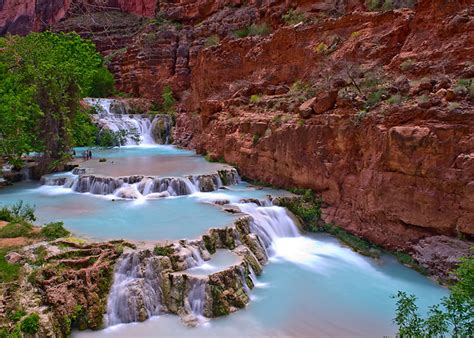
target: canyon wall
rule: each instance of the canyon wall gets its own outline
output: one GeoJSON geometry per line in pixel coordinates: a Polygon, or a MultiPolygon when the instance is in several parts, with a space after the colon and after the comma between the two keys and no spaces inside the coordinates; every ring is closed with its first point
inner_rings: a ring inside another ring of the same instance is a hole
{"type": "Polygon", "coordinates": [[[57,31],[74,31],[93,40],[116,77],[118,89],[130,95],[160,102],[163,86],[170,86],[179,101],[175,139],[178,145],[197,149],[199,153],[236,165],[247,178],[286,187],[311,188],[323,197],[324,219],[386,247],[407,249],[424,237],[437,234],[469,237],[474,235],[474,129],[473,108],[474,6],[467,0],[422,0],[417,2],[408,0],[391,1],[389,9],[379,0],[377,8],[370,8],[364,0],[236,0],[162,1],[156,0],[26,1],[0,0],[0,32],[24,33],[49,27],[57,31]]]}

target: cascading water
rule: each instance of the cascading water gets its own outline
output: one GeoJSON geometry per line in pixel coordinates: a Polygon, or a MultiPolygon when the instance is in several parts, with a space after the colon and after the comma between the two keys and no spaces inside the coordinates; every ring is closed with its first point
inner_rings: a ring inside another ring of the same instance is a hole
{"type": "Polygon", "coordinates": [[[204,312],[206,299],[206,280],[204,279],[197,278],[191,280],[191,287],[187,299],[189,303],[189,307],[188,311],[190,311],[199,322],[203,322],[207,320],[204,316],[204,312]]]}
{"type": "Polygon", "coordinates": [[[168,178],[135,176],[121,177],[106,177],[90,175],[85,175],[83,171],[79,170],[74,170],[72,174],[63,174],[60,176],[44,176],[41,181],[43,185],[56,186],[62,186],[76,192],[85,193],[90,193],[96,195],[113,195],[119,198],[130,199],[139,199],[145,197],[150,199],[167,197],[172,196],[179,196],[190,195],[202,191],[214,191],[218,189],[222,186],[221,176],[225,177],[227,183],[231,185],[237,184],[241,179],[235,169],[221,170],[218,174],[197,176],[181,177],[170,177],[168,178]]]}
{"type": "Polygon", "coordinates": [[[106,325],[111,326],[116,324],[143,321],[155,315],[158,315],[160,311],[161,295],[160,283],[159,264],[157,257],[147,257],[141,260],[138,254],[134,252],[123,256],[117,264],[114,276],[114,281],[108,299],[106,319],[106,325]]]}
{"type": "Polygon", "coordinates": [[[172,122],[170,116],[166,115],[156,115],[152,117],[144,114],[128,114],[124,106],[119,104],[113,99],[98,99],[88,98],[84,100],[89,104],[95,107],[98,113],[95,119],[99,126],[110,130],[116,132],[124,130],[128,132],[126,140],[126,145],[134,145],[139,144],[148,145],[152,145],[157,143],[168,144],[171,131],[171,126],[172,122]],[[111,108],[113,104],[117,105],[116,109],[119,113],[114,113],[111,108]],[[154,135],[158,125],[160,131],[156,137],[154,135]],[[133,136],[133,134],[138,134],[140,143],[133,136]]]}
{"type": "Polygon", "coordinates": [[[237,205],[241,211],[252,216],[253,220],[251,224],[252,232],[258,234],[264,245],[267,250],[272,250],[272,245],[278,238],[300,237],[301,235],[296,225],[289,215],[285,208],[276,206],[260,207],[253,203],[247,203],[243,204],[237,204],[237,205]]]}

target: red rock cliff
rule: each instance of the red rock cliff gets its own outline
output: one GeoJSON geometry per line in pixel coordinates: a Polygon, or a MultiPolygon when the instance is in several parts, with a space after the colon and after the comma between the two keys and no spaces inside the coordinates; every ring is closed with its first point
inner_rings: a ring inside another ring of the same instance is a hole
{"type": "Polygon", "coordinates": [[[363,0],[275,0],[124,1],[120,0],[78,2],[33,0],[29,1],[0,0],[0,26],[5,31],[24,33],[30,30],[40,30],[51,24],[55,30],[75,31],[94,40],[116,76],[118,89],[133,95],[159,101],[163,86],[170,85],[181,102],[175,138],[179,144],[237,165],[245,177],[287,187],[313,188],[324,200],[324,217],[356,234],[391,248],[408,248],[424,237],[435,234],[474,236],[474,133],[473,104],[474,8],[470,1],[420,0],[415,8],[403,8],[414,1],[393,0],[394,8],[369,12],[363,0]],[[249,28],[253,24],[265,24],[272,34],[237,38],[235,31],[249,28]],[[303,15],[303,20],[283,19],[290,9],[297,9],[296,16],[303,15]]]}
{"type": "Polygon", "coordinates": [[[316,23],[282,28],[265,38],[225,39],[218,46],[202,50],[192,70],[191,91],[185,107],[188,113],[180,116],[176,137],[181,144],[197,148],[200,152],[236,165],[246,177],[285,187],[306,187],[319,192],[325,202],[324,217],[354,233],[391,248],[408,248],[421,238],[435,234],[474,236],[474,113],[472,109],[473,95],[473,21],[474,7],[468,2],[421,1],[414,10],[405,9],[383,13],[355,12],[342,16],[319,19],[316,23]],[[297,83],[309,85],[313,91],[306,99],[316,97],[299,107],[304,92],[297,83]]]}

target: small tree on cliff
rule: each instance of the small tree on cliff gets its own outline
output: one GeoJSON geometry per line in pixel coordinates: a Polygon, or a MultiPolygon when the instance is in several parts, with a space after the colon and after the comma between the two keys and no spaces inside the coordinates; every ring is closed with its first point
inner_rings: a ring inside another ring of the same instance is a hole
{"type": "Polygon", "coordinates": [[[457,337],[474,337],[474,258],[464,258],[456,272],[458,281],[455,285],[451,287],[451,294],[441,300],[441,304],[435,305],[430,308],[427,319],[423,319],[419,314],[415,296],[399,291],[394,298],[397,299],[397,305],[396,316],[394,320],[399,330],[399,336],[404,337],[441,337],[451,335],[457,337]]]}
{"type": "Polygon", "coordinates": [[[103,77],[104,72],[103,61],[91,42],[81,39],[76,33],[58,34],[47,32],[45,33],[32,33],[25,37],[11,36],[0,39],[0,121],[0,137],[1,153],[12,162],[17,163],[21,160],[21,155],[30,151],[37,151],[43,153],[44,169],[52,169],[67,159],[73,140],[72,136],[74,128],[82,128],[75,119],[81,110],[80,99],[91,94],[96,87],[97,79],[103,77]]]}

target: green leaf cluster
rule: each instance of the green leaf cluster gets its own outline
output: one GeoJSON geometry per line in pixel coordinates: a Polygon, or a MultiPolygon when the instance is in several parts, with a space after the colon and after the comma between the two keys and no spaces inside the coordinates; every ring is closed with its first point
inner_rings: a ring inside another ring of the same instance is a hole
{"type": "Polygon", "coordinates": [[[81,98],[88,96],[100,96],[110,94],[113,89],[113,78],[103,64],[103,59],[97,52],[93,43],[74,33],[45,33],[32,33],[23,37],[10,35],[0,39],[0,121],[0,154],[17,167],[21,167],[22,155],[34,151],[42,154],[45,163],[59,164],[70,157],[69,150],[75,144],[85,145],[92,140],[92,123],[80,104],[81,98]]]}
{"type": "Polygon", "coordinates": [[[474,258],[463,258],[458,268],[455,273],[459,281],[451,287],[451,293],[449,296],[442,298],[441,303],[430,307],[426,320],[420,316],[416,302],[417,298],[413,295],[409,295],[404,292],[400,291],[393,297],[397,300],[397,307],[394,322],[398,327],[398,334],[402,337],[440,337],[444,336],[465,337],[470,337],[474,336],[474,258]]]}

